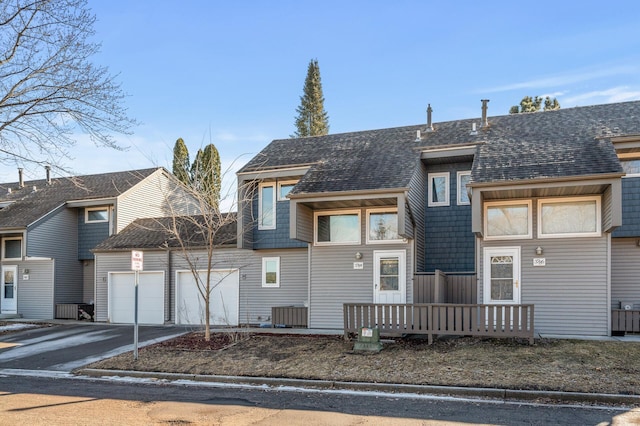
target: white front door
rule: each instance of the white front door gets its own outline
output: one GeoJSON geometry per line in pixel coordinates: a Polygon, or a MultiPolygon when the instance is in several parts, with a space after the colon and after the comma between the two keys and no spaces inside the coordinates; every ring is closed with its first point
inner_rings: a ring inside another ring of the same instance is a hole
{"type": "Polygon", "coordinates": [[[520,291],[521,287],[520,266],[520,247],[506,247],[502,248],[484,248],[484,256],[483,299],[485,304],[520,304],[520,291]]]}
{"type": "Polygon", "coordinates": [[[406,303],[406,250],[381,250],[379,251],[374,251],[374,303],[406,303]]]}
{"type": "Polygon", "coordinates": [[[17,265],[9,265],[7,266],[2,266],[1,288],[0,307],[0,312],[3,314],[13,314],[17,313],[17,265]]]}

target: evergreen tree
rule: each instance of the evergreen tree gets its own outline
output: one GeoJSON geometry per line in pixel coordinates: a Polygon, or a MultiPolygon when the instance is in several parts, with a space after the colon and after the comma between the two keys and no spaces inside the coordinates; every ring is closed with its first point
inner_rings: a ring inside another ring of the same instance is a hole
{"type": "Polygon", "coordinates": [[[319,66],[317,59],[310,61],[304,85],[303,94],[300,99],[301,101],[296,110],[298,114],[295,120],[296,131],[292,137],[300,137],[326,135],[329,131],[328,115],[324,108],[324,100],[319,66]]]}
{"type": "Polygon", "coordinates": [[[190,164],[189,155],[187,147],[182,138],[178,138],[174,146],[173,153],[173,167],[172,171],[175,177],[179,180],[186,185],[190,184],[191,180],[190,171],[190,164]]]}
{"type": "MultiPolygon", "coordinates": [[[[543,97],[536,96],[533,98],[529,96],[525,96],[521,101],[519,106],[512,106],[509,111],[509,114],[525,113],[532,112],[537,112],[541,109],[543,102],[543,97]]],[[[544,111],[551,110],[555,110],[560,109],[560,105],[556,98],[551,98],[548,96],[544,98],[544,111]]]]}
{"type": "Polygon", "coordinates": [[[219,204],[222,181],[220,156],[218,151],[214,144],[209,144],[203,149],[199,149],[191,169],[191,178],[194,189],[200,192],[204,198],[206,198],[213,208],[217,208],[219,204]]]}

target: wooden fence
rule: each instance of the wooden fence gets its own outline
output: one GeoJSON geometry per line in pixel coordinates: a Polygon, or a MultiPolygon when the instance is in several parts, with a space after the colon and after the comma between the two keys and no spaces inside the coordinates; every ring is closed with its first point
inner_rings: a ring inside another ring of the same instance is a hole
{"type": "Polygon", "coordinates": [[[467,304],[473,304],[477,303],[477,280],[475,274],[446,274],[441,271],[437,270],[432,274],[418,274],[414,275],[413,288],[413,293],[414,303],[444,303],[467,304]]]}
{"type": "Polygon", "coordinates": [[[291,327],[306,328],[308,324],[307,320],[308,316],[306,307],[288,306],[281,307],[272,307],[272,325],[275,327],[280,326],[291,327]]]}
{"type": "Polygon", "coordinates": [[[629,310],[614,309],[612,312],[612,332],[621,333],[629,332],[636,333],[640,332],[640,310],[629,310]]]}
{"type": "Polygon", "coordinates": [[[377,327],[382,335],[426,334],[430,345],[433,341],[433,335],[464,335],[500,338],[513,338],[518,337],[527,338],[530,344],[534,344],[534,305],[440,304],[354,304],[350,303],[343,306],[345,339],[349,338],[350,333],[357,333],[362,327],[371,328],[377,327]]]}

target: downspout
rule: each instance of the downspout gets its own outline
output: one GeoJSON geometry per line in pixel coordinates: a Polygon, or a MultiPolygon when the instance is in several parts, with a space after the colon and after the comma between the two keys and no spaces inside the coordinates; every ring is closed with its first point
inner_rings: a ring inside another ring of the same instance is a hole
{"type": "Polygon", "coordinates": [[[312,247],[312,243],[308,243],[308,282],[307,313],[307,328],[310,328],[311,304],[311,265],[312,247]]]}
{"type": "Polygon", "coordinates": [[[612,314],[611,283],[611,233],[607,233],[607,293],[606,302],[607,304],[606,308],[607,328],[607,335],[611,337],[612,321],[612,314]]]}
{"type": "Polygon", "coordinates": [[[167,314],[165,316],[165,323],[171,323],[172,319],[171,312],[171,306],[173,298],[172,299],[171,282],[171,274],[172,270],[171,265],[171,251],[169,247],[167,247],[166,252],[166,259],[167,265],[166,269],[167,271],[167,275],[165,279],[166,281],[168,300],[169,301],[167,314]]]}

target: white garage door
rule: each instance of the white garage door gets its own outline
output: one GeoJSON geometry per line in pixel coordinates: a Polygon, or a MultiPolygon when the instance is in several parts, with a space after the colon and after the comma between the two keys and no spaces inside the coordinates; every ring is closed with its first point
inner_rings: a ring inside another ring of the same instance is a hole
{"type": "MultiPolygon", "coordinates": [[[[216,270],[212,272],[211,285],[212,289],[210,299],[210,325],[238,325],[239,293],[239,270],[216,270]]],[[[193,275],[191,271],[179,271],[177,275],[176,310],[176,324],[204,324],[204,304],[193,275]]],[[[202,270],[199,274],[201,283],[206,282],[206,272],[202,270]]]]}
{"type": "MultiPolygon", "coordinates": [[[[139,272],[138,299],[138,323],[143,324],[164,324],[164,272],[139,272]]],[[[135,276],[133,272],[125,273],[109,273],[109,301],[110,321],[113,323],[134,323],[135,276]]]]}

